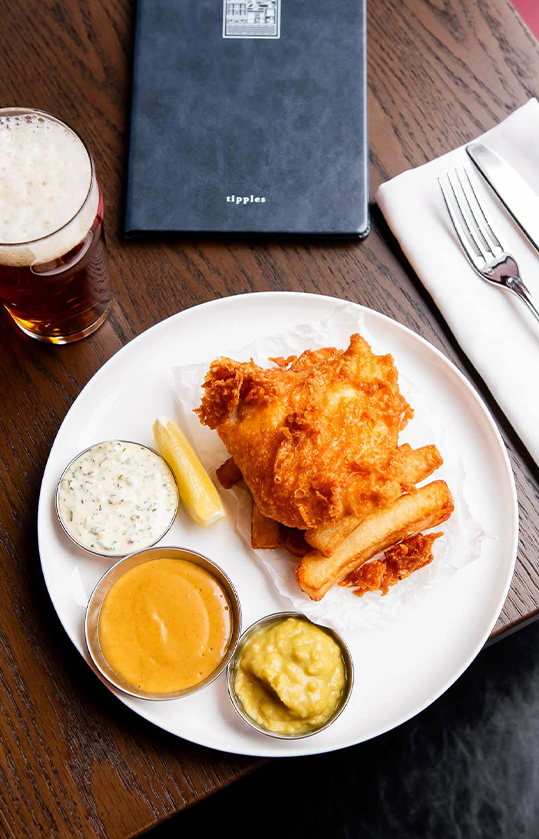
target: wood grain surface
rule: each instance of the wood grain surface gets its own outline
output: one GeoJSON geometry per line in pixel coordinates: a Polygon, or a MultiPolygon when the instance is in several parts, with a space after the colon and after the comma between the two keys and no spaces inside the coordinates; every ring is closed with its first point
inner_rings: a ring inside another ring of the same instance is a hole
{"type": "MultiPolygon", "coordinates": [[[[60,348],[38,344],[18,332],[3,312],[0,356],[1,430],[0,512],[2,573],[0,577],[0,835],[8,837],[102,837],[122,839],[133,836],[254,768],[258,762],[200,748],[169,736],[132,714],[98,682],[68,640],[51,606],[41,574],[36,539],[36,513],[41,476],[58,427],[82,387],[107,359],[136,335],[174,312],[217,297],[263,290],[291,290],[328,294],[362,303],[392,317],[424,336],[453,360],[484,395],[502,429],[516,475],[521,514],[521,537],[516,575],[494,635],[509,630],[536,613],[539,607],[538,534],[538,472],[455,342],[438,312],[407,264],[375,208],[371,236],[362,243],[336,244],[184,240],[125,242],[121,235],[127,140],[134,7],[126,0],[0,0],[0,102],[45,108],[72,124],[91,145],[106,201],[106,224],[115,301],[109,321],[93,336],[75,345],[60,348]]],[[[369,11],[369,72],[372,193],[380,182],[444,152],[486,130],[533,95],[539,64],[539,46],[507,0],[371,0],[369,11]]]]}

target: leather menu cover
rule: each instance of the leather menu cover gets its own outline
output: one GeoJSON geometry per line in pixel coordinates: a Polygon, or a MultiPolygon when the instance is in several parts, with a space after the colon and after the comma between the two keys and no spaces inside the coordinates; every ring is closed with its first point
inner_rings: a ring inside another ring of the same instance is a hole
{"type": "Polygon", "coordinates": [[[125,231],[128,236],[156,233],[281,234],[363,237],[369,230],[366,92],[366,41],[365,0],[138,0],[137,7],[125,231]]]}

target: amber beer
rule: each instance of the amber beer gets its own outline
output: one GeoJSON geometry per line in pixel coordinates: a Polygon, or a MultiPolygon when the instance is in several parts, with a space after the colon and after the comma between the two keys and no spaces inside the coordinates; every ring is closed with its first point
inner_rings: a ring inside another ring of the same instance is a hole
{"type": "Polygon", "coordinates": [[[0,300],[19,327],[28,335],[43,341],[63,344],[83,338],[97,329],[106,318],[111,301],[104,231],[103,199],[89,151],[75,132],[50,114],[32,109],[0,108],[0,300]]]}

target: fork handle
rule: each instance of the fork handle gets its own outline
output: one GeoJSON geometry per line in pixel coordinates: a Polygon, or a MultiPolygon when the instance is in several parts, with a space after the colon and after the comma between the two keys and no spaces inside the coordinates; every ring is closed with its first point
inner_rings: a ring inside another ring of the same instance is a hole
{"type": "Polygon", "coordinates": [[[529,309],[535,316],[538,321],[539,319],[539,310],[529,290],[523,281],[518,277],[512,277],[507,284],[508,288],[515,293],[516,296],[526,304],[529,309]]]}

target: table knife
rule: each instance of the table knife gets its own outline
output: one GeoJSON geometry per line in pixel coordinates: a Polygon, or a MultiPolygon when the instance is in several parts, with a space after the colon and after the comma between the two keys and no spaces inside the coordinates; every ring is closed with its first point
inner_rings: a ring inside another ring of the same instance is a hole
{"type": "Polygon", "coordinates": [[[486,145],[476,142],[466,145],[466,150],[473,162],[497,195],[520,228],[535,248],[539,252],[539,197],[529,186],[521,175],[502,157],[486,145]]]}

